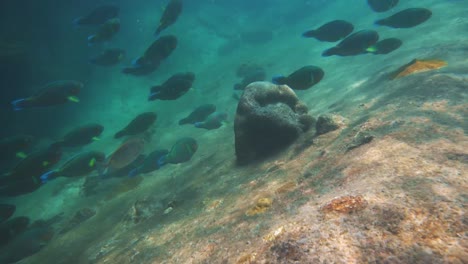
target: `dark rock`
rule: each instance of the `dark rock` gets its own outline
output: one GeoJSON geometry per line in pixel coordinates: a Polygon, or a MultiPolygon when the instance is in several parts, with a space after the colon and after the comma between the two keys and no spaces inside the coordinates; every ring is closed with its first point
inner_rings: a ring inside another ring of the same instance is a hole
{"type": "Polygon", "coordinates": [[[247,86],[239,102],[235,119],[235,144],[237,160],[239,164],[243,164],[266,157],[283,149],[292,143],[304,132],[308,130],[313,122],[313,118],[308,116],[307,111],[307,107],[301,103],[292,89],[285,85],[277,85],[266,82],[255,82],[247,86]]]}
{"type": "Polygon", "coordinates": [[[316,135],[318,136],[335,130],[339,128],[339,125],[334,121],[332,117],[328,115],[326,115],[318,117],[316,124],[316,135]]]}

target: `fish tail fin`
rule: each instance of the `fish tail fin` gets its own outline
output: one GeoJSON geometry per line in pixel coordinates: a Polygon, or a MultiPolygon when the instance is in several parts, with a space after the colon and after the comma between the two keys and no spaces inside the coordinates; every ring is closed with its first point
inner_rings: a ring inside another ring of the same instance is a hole
{"type": "Polygon", "coordinates": [[[90,46],[90,47],[95,45],[97,38],[97,37],[95,34],[93,35],[88,36],[87,40],[88,42],[88,46],[90,46]]]}
{"type": "Polygon", "coordinates": [[[187,118],[182,118],[184,119],[179,120],[178,124],[181,125],[182,125],[190,123],[189,119],[187,118]]]}
{"type": "Polygon", "coordinates": [[[157,96],[161,93],[157,90],[159,90],[158,88],[161,86],[156,86],[152,88],[153,89],[151,90],[156,89],[156,91],[151,91],[149,97],[148,96],[148,101],[153,101],[157,99],[157,96]]]}
{"type": "Polygon", "coordinates": [[[272,78],[272,82],[275,84],[280,85],[286,84],[286,82],[287,78],[285,76],[279,75],[280,76],[275,76],[272,78]]]}
{"type": "Polygon", "coordinates": [[[24,109],[25,105],[26,99],[22,98],[24,99],[18,99],[11,102],[12,105],[14,110],[16,111],[20,111],[20,110],[24,109]]]}
{"type": "Polygon", "coordinates": [[[79,17],[75,19],[72,21],[73,26],[76,28],[80,26],[81,26],[82,19],[84,18],[81,17],[79,17]]]}
{"type": "Polygon", "coordinates": [[[40,176],[41,183],[44,184],[54,179],[58,176],[58,173],[55,171],[50,171],[48,172],[47,172],[40,176]]]}
{"type": "Polygon", "coordinates": [[[302,35],[302,37],[307,38],[312,38],[316,36],[316,30],[311,30],[304,32],[302,35]]]}
{"type": "Polygon", "coordinates": [[[195,122],[194,125],[196,128],[202,128],[203,124],[203,122],[195,122]]]}
{"type": "Polygon", "coordinates": [[[365,50],[367,53],[371,53],[376,54],[377,50],[378,51],[376,46],[374,45],[369,47],[365,50]]]}
{"type": "Polygon", "coordinates": [[[138,175],[139,173],[139,169],[138,167],[133,169],[128,173],[128,177],[132,178],[138,175]]]}
{"type": "Polygon", "coordinates": [[[161,156],[158,160],[157,162],[158,166],[158,167],[162,167],[163,165],[167,164],[166,159],[167,161],[167,156],[168,154],[161,156]]]}
{"type": "Polygon", "coordinates": [[[382,25],[385,25],[385,21],[387,20],[383,19],[379,19],[381,20],[376,20],[374,23],[374,25],[380,25],[378,26],[382,25]]]}
{"type": "Polygon", "coordinates": [[[118,132],[114,135],[115,140],[116,139],[120,138],[124,136],[125,136],[125,130],[122,130],[118,132]]]}
{"type": "Polygon", "coordinates": [[[323,52],[322,55],[324,57],[328,57],[336,54],[337,48],[335,47],[328,49],[323,52]]]}
{"type": "Polygon", "coordinates": [[[158,37],[162,30],[161,26],[160,28],[159,26],[155,31],[154,36],[157,37],[158,37]]]}

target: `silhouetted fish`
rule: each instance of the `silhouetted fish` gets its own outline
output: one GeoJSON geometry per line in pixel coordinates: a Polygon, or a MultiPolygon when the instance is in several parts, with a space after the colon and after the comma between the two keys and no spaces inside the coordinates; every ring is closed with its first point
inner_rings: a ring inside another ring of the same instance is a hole
{"type": "Polygon", "coordinates": [[[27,135],[17,135],[15,136],[8,137],[0,140],[0,160],[7,160],[16,157],[22,158],[26,157],[26,151],[32,146],[34,142],[34,137],[27,135]]]}
{"type": "Polygon", "coordinates": [[[283,76],[274,77],[272,81],[276,84],[283,85],[287,85],[291,88],[297,90],[305,90],[310,88],[321,81],[324,76],[324,71],[320,68],[316,66],[305,66],[292,73],[287,77],[283,76]]]}
{"type": "Polygon", "coordinates": [[[195,79],[195,75],[189,71],[185,73],[179,73],[175,74],[168,79],[162,84],[157,86],[153,86],[150,91],[150,94],[148,100],[151,101],[158,99],[161,100],[173,100],[177,99],[186,93],[192,86],[193,82],[195,79]]]}
{"type": "Polygon", "coordinates": [[[160,149],[162,150],[156,150],[151,153],[146,157],[141,165],[135,168],[129,172],[129,177],[134,177],[140,174],[148,173],[159,169],[159,168],[163,165],[157,162],[161,159],[161,158],[169,153],[169,151],[165,149],[160,149]]]}
{"type": "Polygon", "coordinates": [[[62,81],[57,81],[46,84],[40,91],[33,95],[29,97],[13,101],[12,103],[14,110],[21,110],[27,108],[31,108],[46,107],[64,104],[70,101],[73,102],[79,102],[77,96],[82,88],[83,88],[83,84],[80,82],[68,80],[62,81]]]}
{"type": "Polygon", "coordinates": [[[221,112],[215,112],[211,114],[203,121],[194,123],[194,126],[198,128],[203,128],[209,130],[211,130],[219,128],[222,126],[223,122],[227,120],[227,113],[221,112]]]}
{"type": "Polygon", "coordinates": [[[159,166],[161,166],[168,163],[173,164],[177,164],[189,161],[197,150],[198,149],[198,145],[195,139],[189,137],[185,137],[178,140],[173,146],[167,155],[161,157],[158,162],[159,166]]]}
{"type": "Polygon", "coordinates": [[[144,132],[148,129],[153,125],[157,118],[157,114],[153,112],[146,112],[141,114],[136,117],[123,129],[118,132],[114,135],[114,138],[120,138],[124,136],[130,136],[139,134],[144,132]]]}
{"type": "Polygon", "coordinates": [[[4,203],[0,204],[0,223],[4,222],[12,216],[16,210],[16,206],[12,204],[2,204],[4,203]]]}
{"type": "Polygon", "coordinates": [[[112,153],[108,159],[107,165],[109,173],[117,169],[120,169],[130,164],[137,159],[139,155],[143,152],[144,146],[145,144],[143,140],[139,138],[134,138],[125,142],[116,150],[112,153]]]}
{"type": "Polygon", "coordinates": [[[318,40],[322,41],[335,42],[344,38],[350,34],[354,30],[354,26],[350,23],[346,21],[342,20],[335,20],[325,24],[314,30],[310,30],[302,34],[303,37],[311,38],[315,38],[318,40]]]}
{"type": "Polygon", "coordinates": [[[100,25],[104,23],[110,19],[117,17],[119,13],[119,7],[112,5],[103,5],[92,10],[92,12],[85,16],[77,18],[72,22],[76,25],[100,25]]]}
{"type": "Polygon", "coordinates": [[[162,60],[166,59],[173,52],[177,46],[177,38],[172,35],[168,35],[161,37],[152,43],[147,49],[143,55],[134,60],[132,66],[123,69],[123,73],[137,75],[144,75],[148,74],[152,72],[158,68],[162,60]]]}
{"type": "Polygon", "coordinates": [[[89,36],[88,39],[88,44],[91,45],[108,41],[118,32],[120,31],[120,21],[118,18],[114,18],[107,21],[99,27],[98,31],[94,34],[89,36]]]}
{"type": "Polygon", "coordinates": [[[158,35],[165,29],[176,22],[182,10],[183,4],[182,6],[182,1],[178,0],[171,0],[166,7],[160,20],[160,22],[155,32],[156,37],[158,35]]]}
{"type": "Polygon", "coordinates": [[[100,166],[104,166],[105,158],[105,154],[101,152],[93,151],[89,151],[76,155],[70,159],[58,169],[50,171],[44,174],[40,178],[42,183],[45,183],[56,178],[60,176],[67,177],[77,177],[84,176],[90,173],[96,169],[100,166]]]}
{"type": "Polygon", "coordinates": [[[97,137],[103,132],[104,128],[102,125],[93,123],[78,127],[67,133],[63,138],[63,139],[53,144],[62,147],[78,147],[83,146],[89,144],[98,139],[97,137]]]}
{"type": "Polygon", "coordinates": [[[17,236],[26,230],[31,220],[27,217],[21,216],[20,217],[16,217],[5,222],[0,224],[0,247],[6,244],[12,240],[15,236],[17,236]]]}
{"type": "Polygon", "coordinates": [[[90,59],[90,63],[101,66],[111,66],[119,63],[125,56],[125,51],[121,49],[106,49],[105,51],[95,57],[94,57],[90,59]]]}
{"type": "Polygon", "coordinates": [[[398,4],[399,0],[367,0],[367,2],[371,9],[376,12],[385,12],[396,6],[398,4]]]}
{"type": "Polygon", "coordinates": [[[54,234],[52,227],[38,227],[27,230],[13,239],[4,249],[4,253],[0,254],[0,263],[14,263],[34,254],[38,252],[45,247],[47,243],[51,240],[54,234]]]}
{"type": "Polygon", "coordinates": [[[400,47],[403,43],[400,39],[394,38],[389,38],[380,41],[370,47],[366,50],[368,53],[377,54],[375,55],[382,54],[387,54],[392,52],[400,47]]]}
{"type": "MultiPolygon", "coordinates": [[[[46,149],[38,151],[32,153],[24,159],[19,162],[15,167],[6,174],[0,177],[0,186],[3,187],[13,184],[20,181],[27,180],[37,180],[41,175],[47,171],[60,160],[62,154],[60,148],[56,146],[51,146],[46,149]]],[[[3,191],[0,189],[0,193],[3,191]]]]}
{"type": "Polygon", "coordinates": [[[426,21],[431,17],[432,13],[429,9],[423,8],[410,8],[401,11],[389,17],[376,21],[375,24],[380,25],[386,26],[394,28],[409,28],[414,27],[426,21]]]}
{"type": "Polygon", "coordinates": [[[378,33],[373,30],[362,30],[352,34],[343,40],[334,47],[327,50],[322,53],[322,56],[330,56],[334,55],[343,56],[350,56],[357,55],[365,53],[368,48],[373,45],[378,41],[379,37],[378,33]]]}
{"type": "Polygon", "coordinates": [[[186,117],[182,119],[179,121],[179,125],[190,124],[194,124],[194,123],[203,121],[212,113],[216,111],[216,106],[213,104],[205,104],[198,107],[194,110],[186,117]]]}

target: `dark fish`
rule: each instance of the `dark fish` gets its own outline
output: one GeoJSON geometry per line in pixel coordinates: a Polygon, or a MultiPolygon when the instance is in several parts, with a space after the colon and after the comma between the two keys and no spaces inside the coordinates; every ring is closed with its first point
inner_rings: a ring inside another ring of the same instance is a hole
{"type": "Polygon", "coordinates": [[[378,33],[373,30],[362,30],[352,34],[343,40],[336,46],[325,51],[321,55],[325,57],[334,55],[343,56],[350,56],[362,54],[366,52],[366,49],[373,45],[378,41],[379,37],[378,33]]]}
{"type": "MultiPolygon", "coordinates": [[[[0,187],[4,187],[10,185],[14,184],[18,182],[23,182],[23,180],[31,180],[36,181],[43,174],[47,171],[54,165],[59,162],[62,153],[59,147],[52,145],[46,149],[38,151],[32,153],[24,159],[19,162],[13,169],[6,174],[0,177],[0,187]]],[[[2,193],[2,189],[0,188],[0,193],[2,193]]]]}
{"type": "Polygon", "coordinates": [[[182,10],[183,4],[182,6],[182,1],[178,0],[171,0],[166,7],[160,20],[160,22],[155,32],[156,37],[158,35],[165,29],[176,22],[182,10]]]}
{"type": "Polygon", "coordinates": [[[177,46],[177,38],[171,34],[166,36],[162,36],[152,43],[150,47],[148,47],[144,54],[136,59],[134,61],[131,67],[124,68],[122,73],[137,75],[145,75],[150,73],[157,69],[162,61],[166,59],[174,51],[177,46]]]}
{"type": "Polygon", "coordinates": [[[159,166],[161,166],[168,163],[173,164],[177,164],[189,161],[197,150],[198,145],[195,139],[189,137],[185,137],[180,139],[174,144],[169,153],[161,157],[158,162],[159,166]]]}
{"type": "Polygon", "coordinates": [[[391,9],[397,5],[399,1],[400,0],[368,0],[367,2],[371,9],[376,12],[385,12],[391,9]]]}
{"type": "Polygon", "coordinates": [[[44,174],[40,178],[42,183],[45,183],[56,178],[60,176],[69,177],[77,177],[84,176],[90,173],[96,169],[100,166],[103,166],[105,161],[105,154],[101,152],[93,151],[88,151],[75,156],[70,159],[58,169],[50,171],[44,174]]]}
{"type": "Polygon", "coordinates": [[[169,153],[169,151],[165,149],[160,149],[162,150],[156,150],[151,153],[146,157],[141,165],[137,167],[130,171],[128,175],[131,177],[134,177],[140,174],[143,174],[151,172],[157,170],[161,167],[161,164],[158,162],[161,158],[169,153]]]}
{"type": "Polygon", "coordinates": [[[126,177],[130,175],[131,171],[137,168],[143,164],[146,158],[146,155],[140,154],[135,160],[126,166],[119,169],[116,169],[112,171],[107,173],[105,176],[110,178],[113,177],[126,177]]]}
{"type": "Polygon", "coordinates": [[[182,119],[179,121],[179,125],[190,124],[194,124],[194,123],[203,121],[212,113],[216,111],[216,106],[213,104],[205,104],[198,107],[194,110],[186,117],[182,119]]]}
{"type": "Polygon", "coordinates": [[[150,128],[153,125],[157,118],[157,114],[153,112],[146,112],[141,114],[136,117],[123,129],[118,132],[114,135],[114,138],[120,138],[124,136],[130,136],[139,134],[144,132],[150,128]]]}
{"type": "Polygon", "coordinates": [[[138,138],[134,138],[129,140],[124,143],[116,150],[112,153],[108,159],[107,166],[109,173],[115,170],[120,169],[130,164],[137,159],[139,155],[143,152],[145,143],[142,139],[138,138]]]}
{"type": "Polygon", "coordinates": [[[4,248],[4,252],[0,256],[0,263],[15,263],[21,260],[38,252],[45,247],[47,243],[51,240],[54,234],[52,227],[35,227],[27,230],[16,237],[4,248]]]}
{"type": "Polygon", "coordinates": [[[335,20],[325,24],[314,30],[305,31],[302,35],[303,37],[312,38],[316,38],[317,40],[331,42],[335,42],[344,38],[350,34],[354,30],[354,26],[350,23],[346,21],[342,20],[335,20]]]}
{"type": "Polygon", "coordinates": [[[2,204],[4,203],[0,204],[0,223],[4,222],[12,216],[16,210],[16,206],[11,204],[2,204]]]}
{"type": "Polygon", "coordinates": [[[258,70],[245,75],[241,82],[234,85],[234,90],[244,90],[246,86],[248,86],[250,83],[260,81],[264,81],[266,78],[266,73],[261,69],[262,70],[258,70]]]}
{"type": "Polygon", "coordinates": [[[0,224],[0,247],[6,244],[12,240],[15,236],[17,236],[26,230],[31,220],[27,217],[22,216],[20,217],[16,217],[5,222],[0,224]]]}
{"type": "Polygon", "coordinates": [[[223,122],[227,120],[227,114],[223,112],[214,112],[207,117],[205,121],[199,122],[194,123],[194,126],[198,128],[203,128],[209,130],[211,130],[219,128],[222,126],[223,122]]]}
{"type": "Polygon", "coordinates": [[[64,147],[80,147],[91,143],[94,141],[98,140],[98,136],[103,132],[104,128],[102,125],[92,123],[90,124],[78,127],[67,133],[63,138],[63,139],[55,143],[57,146],[64,147]]]}
{"type": "Polygon", "coordinates": [[[272,81],[276,84],[283,85],[287,85],[291,88],[297,90],[305,90],[310,88],[321,81],[324,76],[324,72],[321,68],[314,66],[305,66],[292,73],[287,77],[283,76],[274,77],[272,81]]]}
{"type": "Polygon", "coordinates": [[[399,48],[403,43],[400,39],[394,38],[389,38],[380,41],[375,44],[367,49],[366,51],[369,53],[376,54],[387,54],[399,48]]]}
{"type": "Polygon", "coordinates": [[[27,108],[46,107],[65,104],[70,101],[73,102],[79,102],[77,96],[82,88],[83,88],[83,84],[81,82],[68,80],[62,81],[57,81],[46,84],[40,91],[33,95],[29,97],[13,101],[12,103],[14,110],[21,110],[27,108]]]}
{"type": "Polygon", "coordinates": [[[118,18],[114,18],[107,21],[99,27],[98,31],[93,35],[88,36],[88,44],[91,45],[108,41],[118,32],[120,31],[120,19],[118,18]]]}
{"type": "Polygon", "coordinates": [[[93,26],[102,24],[109,20],[117,17],[119,13],[119,7],[112,5],[106,5],[95,8],[91,13],[87,15],[76,19],[72,22],[76,25],[93,25],[93,26]]]}
{"type": "Polygon", "coordinates": [[[426,21],[431,17],[432,13],[429,9],[423,8],[410,8],[401,11],[389,17],[376,21],[375,24],[395,28],[409,28],[414,27],[426,21]]]}
{"type": "Polygon", "coordinates": [[[125,56],[125,51],[121,49],[106,49],[105,51],[95,57],[90,59],[90,63],[101,66],[111,66],[119,63],[125,56]]]}
{"type": "Polygon", "coordinates": [[[25,158],[26,156],[26,151],[30,149],[34,142],[34,137],[27,135],[17,135],[15,136],[8,137],[0,140],[0,160],[8,160],[14,157],[25,158]]]}
{"type": "Polygon", "coordinates": [[[150,91],[150,94],[148,100],[151,101],[159,99],[160,100],[173,100],[177,99],[186,93],[192,86],[193,82],[195,79],[195,75],[189,71],[185,73],[179,73],[175,74],[168,79],[161,85],[153,86],[150,91]]]}

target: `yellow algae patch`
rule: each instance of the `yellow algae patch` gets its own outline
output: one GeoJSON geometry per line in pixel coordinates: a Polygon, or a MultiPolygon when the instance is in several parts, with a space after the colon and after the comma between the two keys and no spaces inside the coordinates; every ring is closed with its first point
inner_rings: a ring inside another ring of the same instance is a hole
{"type": "Polygon", "coordinates": [[[367,201],[360,195],[356,196],[345,196],[333,199],[323,207],[322,206],[322,211],[327,212],[352,213],[351,212],[362,210],[368,205],[367,201]]]}
{"type": "Polygon", "coordinates": [[[203,203],[205,206],[205,210],[209,212],[210,211],[212,211],[219,207],[223,202],[223,199],[216,199],[214,200],[204,200],[203,203]]]}
{"type": "Polygon", "coordinates": [[[446,61],[440,60],[422,60],[414,59],[409,63],[401,67],[393,73],[392,73],[390,78],[393,79],[401,78],[402,77],[413,74],[418,73],[434,70],[444,67],[448,65],[446,61]]]}
{"type": "Polygon", "coordinates": [[[280,227],[274,230],[268,234],[263,237],[263,241],[268,242],[275,241],[278,237],[284,233],[285,229],[285,227],[284,226],[280,226],[280,227]]]}
{"type": "Polygon", "coordinates": [[[271,206],[272,204],[272,200],[269,198],[261,198],[257,200],[257,202],[254,207],[247,210],[246,214],[247,216],[251,216],[263,213],[268,210],[271,206]]]}

